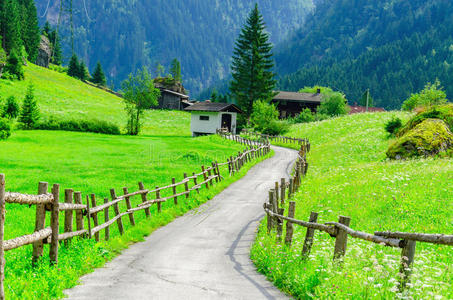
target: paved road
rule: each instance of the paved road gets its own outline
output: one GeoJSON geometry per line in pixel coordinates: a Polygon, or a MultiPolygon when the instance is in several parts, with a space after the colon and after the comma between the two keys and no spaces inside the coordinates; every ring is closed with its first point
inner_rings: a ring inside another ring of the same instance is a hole
{"type": "Polygon", "coordinates": [[[245,177],[230,186],[206,204],[152,233],[144,242],[133,245],[115,259],[96,271],[81,278],[81,285],[65,292],[72,299],[283,299],[287,298],[262,276],[255,271],[255,267],[249,258],[249,249],[255,237],[255,232],[263,213],[262,205],[275,181],[288,176],[292,165],[296,158],[296,151],[274,147],[275,156],[252,168],[245,177]]]}

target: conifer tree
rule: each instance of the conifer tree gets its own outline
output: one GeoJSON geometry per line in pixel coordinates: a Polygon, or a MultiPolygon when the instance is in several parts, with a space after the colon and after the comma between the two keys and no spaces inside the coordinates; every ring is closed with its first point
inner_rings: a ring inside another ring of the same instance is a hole
{"type": "Polygon", "coordinates": [[[7,98],[3,108],[1,117],[11,119],[9,120],[14,119],[18,116],[19,112],[19,106],[14,96],[11,96],[7,98]]]}
{"type": "Polygon", "coordinates": [[[173,77],[176,82],[180,82],[182,81],[181,70],[181,66],[179,61],[176,58],[172,60],[170,68],[170,73],[173,77]]]}
{"type": "Polygon", "coordinates": [[[28,59],[34,62],[36,59],[38,51],[38,47],[40,40],[40,35],[38,23],[37,12],[35,4],[33,0],[22,0],[20,5],[22,19],[21,24],[22,24],[21,29],[22,42],[28,55],[28,59]]]}
{"type": "Polygon", "coordinates": [[[95,70],[92,76],[92,82],[99,85],[104,86],[106,85],[106,80],[105,75],[102,69],[100,62],[97,62],[97,66],[96,64],[95,70]]]}
{"type": "Polygon", "coordinates": [[[250,13],[246,23],[242,30],[236,42],[231,67],[233,80],[230,83],[230,91],[232,97],[244,112],[244,117],[247,118],[251,115],[253,108],[253,103],[258,100],[269,101],[274,95],[273,91],[276,83],[272,70],[274,66],[272,50],[272,46],[269,40],[269,36],[265,31],[265,24],[256,4],[254,9],[250,13]]]}
{"type": "Polygon", "coordinates": [[[10,54],[7,60],[7,62],[4,68],[5,72],[19,80],[23,80],[24,78],[24,73],[23,69],[22,62],[17,53],[16,50],[13,49],[10,54]]]}
{"type": "Polygon", "coordinates": [[[20,51],[22,45],[21,30],[21,20],[19,6],[16,0],[5,0],[4,5],[4,10],[1,11],[2,17],[2,26],[3,46],[7,53],[9,53],[13,50],[20,51]]]}
{"type": "Polygon", "coordinates": [[[89,78],[89,74],[86,66],[83,60],[81,60],[79,65],[78,72],[78,76],[77,76],[80,80],[84,81],[88,79],[89,78]]]}
{"type": "Polygon", "coordinates": [[[41,32],[41,34],[45,35],[46,36],[50,39],[51,29],[50,23],[47,21],[46,21],[44,26],[41,32]]]}
{"type": "Polygon", "coordinates": [[[57,30],[53,30],[50,35],[51,37],[52,48],[52,52],[51,63],[55,64],[56,65],[61,65],[62,63],[62,52],[60,43],[60,39],[56,31],[57,30]]]}
{"type": "Polygon", "coordinates": [[[33,129],[40,118],[40,114],[38,106],[36,101],[34,97],[34,88],[31,83],[28,87],[27,91],[20,113],[18,121],[23,129],[33,129]]]}
{"type": "Polygon", "coordinates": [[[79,72],[80,68],[78,59],[76,55],[74,54],[73,54],[70,60],[67,73],[69,76],[77,78],[79,77],[79,72]]]}

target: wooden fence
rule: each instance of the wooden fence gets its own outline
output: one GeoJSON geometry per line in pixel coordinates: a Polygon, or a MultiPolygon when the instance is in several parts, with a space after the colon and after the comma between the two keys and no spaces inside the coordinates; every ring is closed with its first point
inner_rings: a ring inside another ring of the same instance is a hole
{"type": "Polygon", "coordinates": [[[291,144],[300,145],[306,145],[307,149],[307,151],[310,151],[310,144],[308,139],[304,139],[292,137],[275,135],[268,135],[250,131],[245,129],[243,129],[241,133],[241,135],[251,140],[265,141],[269,141],[271,143],[291,144]]]}
{"type": "Polygon", "coordinates": [[[49,244],[49,256],[51,264],[57,264],[59,243],[63,241],[66,245],[73,237],[94,238],[96,242],[100,240],[100,232],[104,230],[105,241],[110,239],[110,228],[115,222],[121,236],[124,232],[123,217],[127,217],[132,226],[136,226],[134,214],[142,210],[148,219],[151,215],[150,207],[157,205],[157,212],[160,213],[162,203],[172,200],[173,204],[177,206],[180,199],[187,199],[193,191],[199,193],[203,186],[207,189],[224,179],[220,172],[220,166],[228,166],[228,172],[231,177],[243,167],[246,163],[263,156],[270,152],[270,145],[266,143],[258,143],[250,141],[243,141],[248,147],[234,158],[230,157],[226,163],[213,162],[209,167],[201,166],[201,172],[194,173],[190,176],[184,173],[182,181],[178,182],[173,177],[169,185],[148,190],[141,181],[138,185],[139,190],[135,192],[129,192],[128,188],[124,187],[122,195],[118,195],[115,189],[110,189],[111,199],[103,198],[103,204],[99,205],[95,194],[86,195],[85,203],[82,202],[82,193],[67,188],[64,192],[64,202],[60,202],[60,187],[57,183],[53,185],[50,194],[48,190],[48,183],[44,182],[39,183],[37,195],[29,195],[5,191],[5,176],[0,173],[0,300],[4,300],[4,291],[3,287],[5,262],[4,257],[4,252],[28,245],[33,243],[32,265],[36,263],[43,254],[44,244],[49,244]],[[33,233],[8,240],[4,240],[5,211],[5,203],[12,203],[36,207],[35,229],[33,233]],[[60,213],[64,213],[64,232],[59,232],[60,213]],[[140,197],[141,201],[136,207],[132,207],[131,197],[140,197]],[[50,226],[45,228],[47,211],[50,215],[50,226]],[[119,204],[125,204],[126,210],[121,213],[119,204]],[[178,193],[176,189],[180,186],[184,186],[184,191],[178,193]],[[99,215],[103,211],[104,219],[100,220],[99,215]],[[162,197],[163,191],[167,191],[168,196],[162,197]],[[73,228],[74,218],[74,211],[76,229],[73,228]],[[109,213],[113,208],[113,216],[109,213]]]}
{"type": "Polygon", "coordinates": [[[301,256],[303,260],[307,258],[311,250],[315,233],[317,231],[328,233],[332,238],[335,238],[335,244],[333,252],[333,258],[337,263],[341,265],[342,259],[346,253],[348,236],[386,246],[401,248],[400,276],[400,290],[404,290],[407,286],[409,279],[412,265],[414,261],[416,242],[432,243],[433,244],[453,245],[453,235],[395,232],[376,232],[372,234],[355,230],[349,227],[352,218],[344,216],[340,216],[337,222],[328,222],[323,224],[317,223],[318,216],[318,212],[312,212],[307,221],[294,219],[296,206],[294,201],[289,201],[287,216],[284,215],[284,209],[285,201],[291,198],[294,193],[300,188],[301,178],[306,175],[308,165],[306,161],[306,154],[309,149],[302,146],[296,163],[294,176],[287,182],[283,177],[280,182],[275,182],[275,188],[269,191],[269,195],[268,202],[264,204],[264,210],[267,215],[267,230],[269,234],[276,229],[277,242],[281,242],[283,231],[284,221],[286,221],[286,234],[283,241],[289,246],[291,246],[293,235],[293,225],[298,225],[307,228],[301,256]]]}

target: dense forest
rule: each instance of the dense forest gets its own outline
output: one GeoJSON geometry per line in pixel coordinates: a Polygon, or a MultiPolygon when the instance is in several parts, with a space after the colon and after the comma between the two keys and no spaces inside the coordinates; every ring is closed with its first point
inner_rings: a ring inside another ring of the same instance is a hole
{"type": "Polygon", "coordinates": [[[453,2],[446,0],[414,0],[410,1],[400,0],[379,1],[369,0],[323,0],[318,3],[314,14],[308,18],[304,26],[285,42],[279,44],[276,50],[277,71],[282,77],[279,81],[279,89],[297,90],[304,86],[309,86],[317,84],[330,86],[345,93],[353,102],[358,100],[365,90],[369,88],[377,106],[382,106],[389,109],[400,108],[401,104],[411,93],[422,89],[425,84],[439,79],[450,97],[453,95],[453,19],[453,2]]]}
{"type": "MultiPolygon", "coordinates": [[[[138,1],[126,0],[113,1],[109,0],[86,0],[82,1],[73,1],[74,48],[76,54],[86,62],[91,71],[99,60],[104,67],[108,79],[117,86],[130,72],[144,65],[155,71],[158,62],[168,69],[173,58],[177,58],[181,62],[183,81],[192,94],[227,76],[235,39],[255,1],[228,0],[224,1],[172,0],[138,1]]],[[[289,0],[284,2],[268,0],[258,0],[259,7],[266,21],[271,37],[272,42],[278,44],[303,23],[305,17],[313,8],[312,0],[289,0]]],[[[54,26],[57,26],[59,18],[64,58],[64,63],[68,62],[71,55],[71,35],[70,0],[64,0],[62,13],[60,19],[60,0],[36,0],[41,25],[47,20],[54,26]]]]}

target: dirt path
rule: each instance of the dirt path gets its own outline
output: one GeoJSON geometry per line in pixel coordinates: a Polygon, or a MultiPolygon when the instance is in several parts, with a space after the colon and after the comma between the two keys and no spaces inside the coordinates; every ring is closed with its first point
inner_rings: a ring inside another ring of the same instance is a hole
{"type": "Polygon", "coordinates": [[[206,204],[152,233],[144,242],[133,245],[118,257],[98,270],[81,278],[82,284],[66,292],[70,299],[283,299],[287,298],[262,276],[255,271],[255,267],[249,258],[249,249],[255,237],[255,231],[263,214],[262,206],[267,196],[269,188],[282,177],[287,177],[298,152],[282,148],[273,147],[276,155],[252,168],[247,175],[230,186],[206,204]]]}

